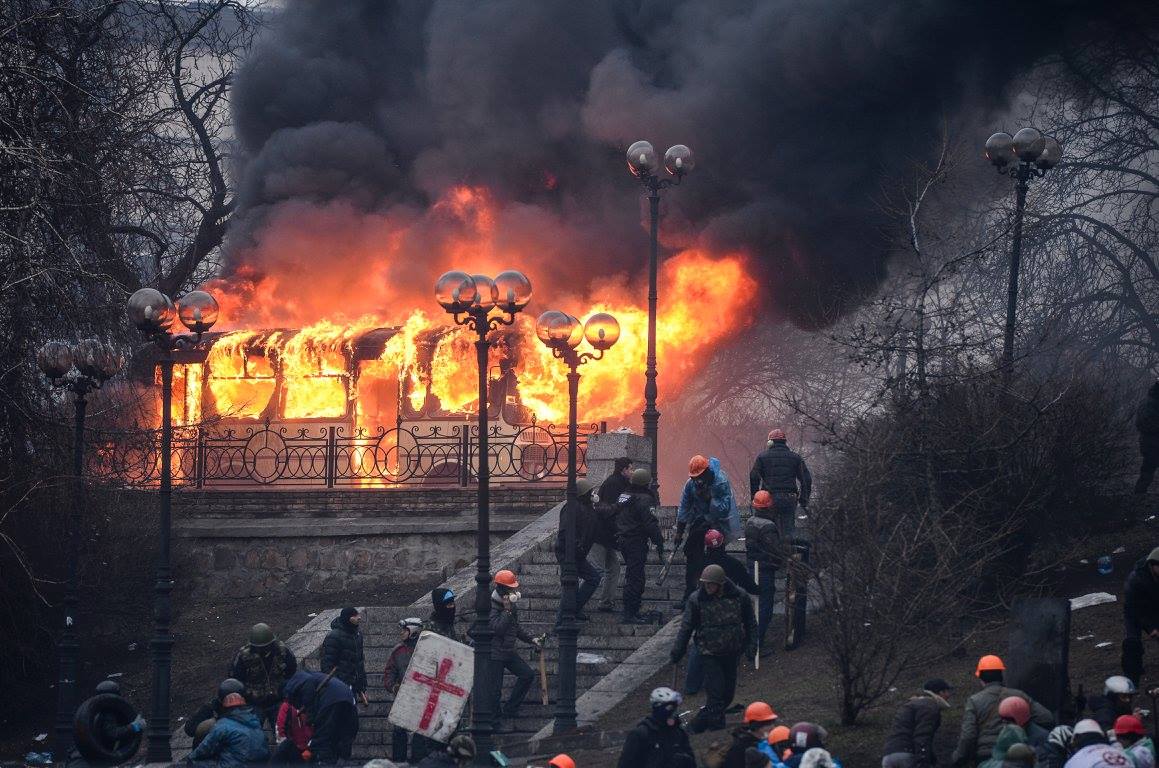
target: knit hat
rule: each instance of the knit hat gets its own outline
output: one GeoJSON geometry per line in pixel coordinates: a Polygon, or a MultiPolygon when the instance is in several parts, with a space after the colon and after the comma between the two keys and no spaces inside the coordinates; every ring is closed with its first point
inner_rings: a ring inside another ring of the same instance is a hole
{"type": "Polygon", "coordinates": [[[756,748],[749,747],[745,750],[744,757],[744,762],[745,768],[768,768],[771,763],[769,757],[756,748]]]}
{"type": "Polygon", "coordinates": [[[937,694],[952,690],[952,687],[943,679],[939,678],[935,678],[926,681],[923,685],[923,690],[937,694]]]}
{"type": "Polygon", "coordinates": [[[632,465],[632,460],[627,457],[620,457],[615,460],[614,465],[614,471],[619,474],[632,465]]]}
{"type": "Polygon", "coordinates": [[[340,620],[344,623],[349,623],[349,619],[359,614],[358,608],[353,607],[344,607],[340,613],[340,620]]]}

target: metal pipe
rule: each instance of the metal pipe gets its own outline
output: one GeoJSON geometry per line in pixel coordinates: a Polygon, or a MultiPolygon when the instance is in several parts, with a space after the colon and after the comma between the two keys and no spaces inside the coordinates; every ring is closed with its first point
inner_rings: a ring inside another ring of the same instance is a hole
{"type": "Polygon", "coordinates": [[[1030,172],[1029,164],[1022,163],[1017,171],[1016,194],[1016,205],[1010,262],[1006,317],[1002,358],[1003,382],[1003,391],[1008,392],[1013,370],[1013,356],[1019,280],[1021,247],[1025,203],[1030,172]]]}
{"type": "Polygon", "coordinates": [[[657,283],[658,261],[658,232],[660,189],[659,180],[652,178],[649,184],[650,224],[649,277],[648,312],[648,328],[645,393],[645,409],[642,415],[643,419],[644,435],[651,441],[651,465],[652,481],[650,486],[658,500],[658,422],[660,414],[656,407],[657,394],[656,345],[657,307],[658,298],[657,283]]]}
{"type": "Polygon", "coordinates": [[[557,635],[559,640],[558,679],[558,693],[555,710],[554,732],[558,734],[575,728],[577,719],[575,706],[577,677],[576,665],[578,628],[576,621],[577,605],[577,516],[578,512],[576,459],[577,453],[577,407],[579,375],[577,370],[580,360],[573,350],[564,357],[569,367],[568,380],[569,405],[568,442],[568,472],[566,501],[561,513],[561,532],[565,539],[564,558],[561,569],[561,600],[559,624],[557,635]]]}
{"type": "Polygon", "coordinates": [[[168,764],[172,758],[170,743],[171,726],[170,710],[171,665],[173,641],[170,631],[172,611],[171,602],[172,579],[171,570],[171,506],[172,486],[171,463],[172,435],[172,386],[173,358],[169,340],[164,340],[160,365],[162,380],[162,408],[159,540],[159,553],[156,571],[154,616],[155,632],[150,644],[153,666],[152,712],[148,724],[147,762],[168,764]]]}
{"type": "Polygon", "coordinates": [[[487,339],[488,323],[485,311],[473,315],[473,326],[478,336],[475,344],[477,356],[479,399],[478,404],[478,526],[477,531],[476,616],[472,634],[474,642],[474,663],[472,717],[472,731],[476,746],[476,765],[490,765],[490,753],[493,749],[494,703],[493,686],[502,681],[494,681],[490,663],[492,635],[490,627],[490,574],[489,492],[488,403],[487,380],[489,343],[487,339]]]}
{"type": "Polygon", "coordinates": [[[87,385],[82,378],[73,383],[74,401],[73,490],[71,507],[66,588],[63,600],[64,621],[59,644],[59,666],[57,688],[58,697],[54,739],[54,753],[62,761],[67,760],[73,748],[73,723],[77,700],[77,682],[79,647],[75,627],[75,617],[78,604],[78,566],[80,543],[80,528],[85,507],[83,469],[84,424],[87,404],[87,385]]]}

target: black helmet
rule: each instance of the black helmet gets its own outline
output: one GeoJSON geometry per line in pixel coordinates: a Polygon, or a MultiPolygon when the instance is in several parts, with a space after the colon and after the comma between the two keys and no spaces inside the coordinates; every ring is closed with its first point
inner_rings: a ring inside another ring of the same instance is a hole
{"type": "Polygon", "coordinates": [[[244,694],[245,686],[242,682],[234,678],[227,678],[219,684],[217,692],[217,702],[222,702],[228,694],[235,693],[244,694]]]}
{"type": "Polygon", "coordinates": [[[121,691],[119,684],[115,680],[107,679],[98,684],[95,689],[96,694],[110,694],[119,695],[121,691]]]}

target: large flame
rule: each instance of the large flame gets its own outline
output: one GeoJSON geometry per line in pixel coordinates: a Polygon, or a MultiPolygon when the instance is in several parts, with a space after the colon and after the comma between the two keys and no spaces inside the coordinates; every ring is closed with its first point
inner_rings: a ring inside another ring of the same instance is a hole
{"type": "MultiPolygon", "coordinates": [[[[552,307],[583,318],[595,312],[609,312],[618,319],[622,330],[619,342],[600,360],[580,368],[579,419],[634,424],[642,405],[647,336],[646,282],[597,276],[585,291],[555,290],[552,273],[536,274],[516,252],[501,252],[494,242],[494,203],[484,188],[456,187],[432,208],[431,215],[449,217],[457,235],[444,239],[426,264],[397,264],[396,244],[406,232],[351,233],[342,244],[365,243],[365,281],[355,285],[334,286],[321,257],[316,277],[242,271],[208,286],[221,300],[223,327],[237,329],[216,340],[206,364],[204,387],[211,414],[225,418],[352,419],[358,428],[392,427],[403,405],[416,410],[435,400],[446,414],[477,413],[479,396],[474,332],[454,325],[435,303],[431,291],[436,275],[454,267],[492,275],[506,268],[524,268],[536,289],[533,302],[512,327],[493,331],[488,364],[493,378],[513,366],[522,403],[542,422],[562,424],[567,418],[567,369],[534,335],[535,316],[552,307]],[[377,358],[356,360],[353,351],[360,338],[377,328],[397,328],[377,358]],[[423,294],[389,278],[403,270],[423,272],[423,294]],[[281,389],[275,388],[275,368],[280,369],[281,389]]],[[[656,339],[661,398],[677,396],[694,377],[702,375],[716,345],[746,327],[754,314],[758,288],[742,253],[718,254],[688,248],[662,262],[656,339]]],[[[325,237],[308,228],[285,247],[325,248],[325,237]]],[[[177,420],[190,424],[203,416],[199,405],[185,408],[177,420]]],[[[201,388],[202,373],[190,370],[179,383],[201,388]]],[[[186,400],[196,400],[196,392],[185,391],[186,400]]]]}

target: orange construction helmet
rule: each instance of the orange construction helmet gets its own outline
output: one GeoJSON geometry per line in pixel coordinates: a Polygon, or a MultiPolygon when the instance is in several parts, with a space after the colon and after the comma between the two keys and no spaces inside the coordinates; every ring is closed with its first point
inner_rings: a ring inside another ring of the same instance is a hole
{"type": "Polygon", "coordinates": [[[516,576],[512,570],[504,569],[497,572],[494,577],[495,584],[511,588],[519,588],[519,583],[516,576]]]}
{"type": "Polygon", "coordinates": [[[767,742],[771,745],[775,745],[779,743],[789,741],[791,736],[791,732],[789,727],[781,725],[773,728],[770,732],[767,738],[767,742]]]}
{"type": "Polygon", "coordinates": [[[576,768],[576,765],[573,759],[569,756],[565,754],[559,754],[551,759],[548,763],[549,768],[576,768]]]}
{"type": "Polygon", "coordinates": [[[707,458],[699,454],[693,456],[689,462],[689,476],[695,478],[703,474],[709,468],[709,462],[707,458]]]}
{"type": "Polygon", "coordinates": [[[758,509],[768,509],[773,507],[773,498],[770,492],[762,489],[757,491],[757,492],[753,497],[751,504],[752,507],[758,509]]]}
{"type": "Polygon", "coordinates": [[[1001,658],[996,655],[985,655],[979,659],[975,673],[975,677],[980,677],[982,672],[991,671],[1000,671],[1004,672],[1006,668],[1001,658]]]}
{"type": "Polygon", "coordinates": [[[243,695],[237,692],[228,694],[221,702],[221,705],[223,709],[245,706],[246,705],[246,701],[243,695]]]}
{"type": "Polygon", "coordinates": [[[776,720],[778,717],[769,704],[761,701],[756,701],[747,706],[744,712],[744,723],[747,725],[768,723],[776,720]]]}
{"type": "Polygon", "coordinates": [[[768,440],[770,441],[787,440],[786,434],[783,429],[775,428],[768,433],[768,440]]]}

